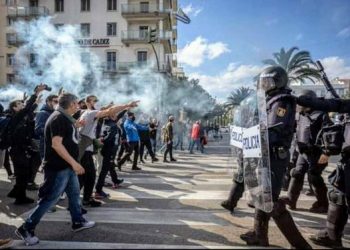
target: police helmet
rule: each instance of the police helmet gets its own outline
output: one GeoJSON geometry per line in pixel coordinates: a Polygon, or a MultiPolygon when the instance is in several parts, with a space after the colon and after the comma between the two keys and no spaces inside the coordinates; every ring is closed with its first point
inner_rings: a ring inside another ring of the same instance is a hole
{"type": "Polygon", "coordinates": [[[259,77],[258,85],[258,89],[262,89],[267,93],[273,90],[280,89],[287,87],[288,83],[288,76],[286,71],[280,66],[271,66],[263,70],[259,77]]]}

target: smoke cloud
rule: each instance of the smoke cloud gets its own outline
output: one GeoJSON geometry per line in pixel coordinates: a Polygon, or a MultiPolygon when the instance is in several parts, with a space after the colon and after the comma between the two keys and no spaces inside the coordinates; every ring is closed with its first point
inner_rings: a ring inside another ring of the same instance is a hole
{"type": "Polygon", "coordinates": [[[49,16],[30,22],[16,22],[14,26],[18,37],[23,43],[19,48],[15,56],[15,67],[19,83],[14,85],[8,85],[1,89],[0,101],[6,103],[14,99],[21,98],[24,92],[31,94],[37,84],[44,83],[53,88],[52,93],[56,93],[61,88],[82,98],[92,94],[97,96],[103,105],[111,102],[116,103],[124,103],[133,100],[140,100],[140,110],[145,113],[169,114],[180,110],[179,100],[182,106],[194,110],[206,110],[211,109],[200,95],[197,100],[190,95],[188,86],[170,86],[171,79],[161,74],[154,72],[153,67],[139,68],[133,68],[128,75],[118,75],[118,79],[106,79],[103,74],[103,64],[96,55],[87,49],[80,47],[77,41],[81,36],[79,26],[65,25],[58,28],[53,25],[49,16]],[[89,54],[90,61],[83,60],[83,53],[89,54]]]}

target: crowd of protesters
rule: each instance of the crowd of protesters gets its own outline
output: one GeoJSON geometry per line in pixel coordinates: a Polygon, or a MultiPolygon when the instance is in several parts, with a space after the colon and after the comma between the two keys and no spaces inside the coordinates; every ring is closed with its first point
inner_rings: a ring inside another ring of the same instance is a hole
{"type": "MultiPolygon", "coordinates": [[[[109,194],[102,189],[107,185],[106,178],[108,173],[112,181],[110,188],[116,189],[125,181],[118,177],[116,167],[120,171],[127,161],[132,163],[131,171],[140,171],[139,163],[144,164],[149,154],[152,163],[159,161],[157,157],[157,146],[161,140],[165,150],[163,154],[163,162],[176,161],[173,154],[173,148],[183,150],[187,133],[188,135],[189,152],[193,153],[194,144],[197,144],[197,149],[203,153],[205,141],[205,129],[200,126],[200,120],[192,124],[179,121],[176,125],[175,116],[169,116],[162,129],[162,133],[157,133],[161,122],[149,115],[149,122],[136,122],[136,112],[132,110],[138,106],[139,101],[133,101],[127,104],[119,105],[110,104],[104,107],[99,107],[99,100],[94,94],[81,99],[70,93],[64,93],[61,89],[59,94],[48,95],[44,104],[39,108],[42,103],[42,93],[49,88],[46,84],[39,84],[31,96],[24,95],[23,99],[10,102],[7,111],[0,104],[0,167],[4,166],[10,179],[15,179],[15,184],[7,196],[14,199],[14,204],[23,205],[35,203],[34,199],[28,197],[26,191],[38,191],[38,200],[37,205],[31,212],[21,227],[16,230],[16,235],[25,241],[25,245],[36,245],[39,241],[34,232],[36,226],[46,212],[56,212],[55,206],[60,199],[68,198],[68,209],[71,215],[72,229],[75,232],[93,227],[95,222],[84,219],[83,214],[87,213],[86,207],[98,207],[102,205],[101,199],[108,198],[109,194]],[[39,171],[44,171],[44,183],[35,183],[36,176],[39,171]],[[80,201],[80,192],[83,197],[80,201]]],[[[8,240],[1,240],[0,244],[10,244],[8,240]]]]}

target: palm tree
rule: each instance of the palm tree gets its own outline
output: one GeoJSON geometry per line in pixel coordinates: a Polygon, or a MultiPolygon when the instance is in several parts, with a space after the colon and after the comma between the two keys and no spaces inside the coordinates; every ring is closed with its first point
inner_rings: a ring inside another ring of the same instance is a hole
{"type": "Polygon", "coordinates": [[[225,106],[226,108],[230,109],[240,104],[242,100],[243,100],[250,95],[253,91],[253,90],[248,87],[241,87],[231,92],[229,97],[227,98],[227,102],[225,106]]]}
{"type": "Polygon", "coordinates": [[[305,80],[309,80],[314,83],[321,78],[320,74],[315,65],[313,61],[309,52],[304,50],[300,51],[298,47],[292,47],[287,51],[283,48],[281,48],[280,52],[273,54],[274,59],[268,59],[261,61],[267,65],[278,65],[282,67],[287,71],[289,78],[289,82],[298,82],[305,83],[305,80]]]}

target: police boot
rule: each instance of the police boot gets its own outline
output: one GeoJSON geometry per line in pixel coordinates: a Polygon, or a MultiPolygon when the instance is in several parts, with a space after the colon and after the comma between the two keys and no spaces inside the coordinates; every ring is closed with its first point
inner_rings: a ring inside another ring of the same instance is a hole
{"type": "Polygon", "coordinates": [[[222,202],[221,205],[222,207],[226,209],[232,213],[234,212],[234,208],[236,207],[239,200],[242,196],[244,191],[244,183],[239,183],[235,181],[234,181],[229,195],[228,199],[222,202]]]}
{"type": "Polygon", "coordinates": [[[301,249],[311,249],[311,247],[299,231],[295,224],[293,219],[290,214],[286,209],[285,206],[282,201],[278,201],[277,203],[276,201],[272,214],[272,216],[276,224],[282,233],[286,238],[292,247],[292,248],[301,249]]]}
{"type": "Polygon", "coordinates": [[[290,181],[290,183],[288,191],[287,196],[281,197],[281,201],[282,200],[288,205],[291,210],[295,210],[296,208],[296,204],[299,197],[302,189],[303,187],[303,182],[304,184],[303,178],[293,177],[292,177],[290,181]]]}
{"type": "Polygon", "coordinates": [[[269,246],[268,233],[268,225],[270,217],[270,215],[262,211],[263,210],[256,209],[255,213],[254,224],[254,231],[250,231],[245,234],[243,234],[239,237],[248,244],[246,245],[265,246],[269,246]]]}
{"type": "Polygon", "coordinates": [[[330,202],[329,207],[327,218],[327,228],[323,230],[320,230],[317,234],[310,237],[311,241],[318,245],[324,246],[332,248],[342,248],[342,237],[345,226],[347,222],[348,216],[348,211],[347,206],[343,205],[337,205],[330,202]]]}

